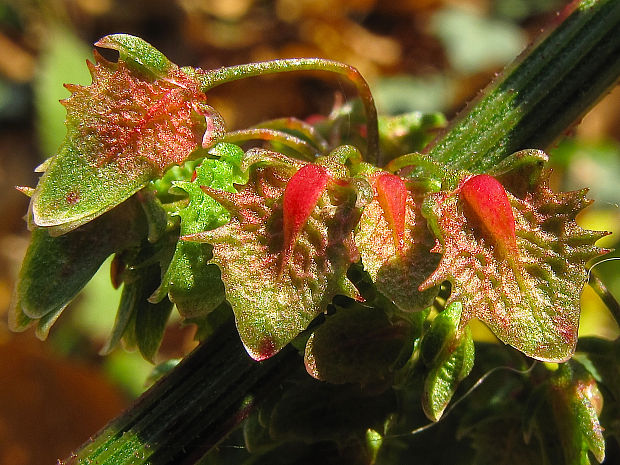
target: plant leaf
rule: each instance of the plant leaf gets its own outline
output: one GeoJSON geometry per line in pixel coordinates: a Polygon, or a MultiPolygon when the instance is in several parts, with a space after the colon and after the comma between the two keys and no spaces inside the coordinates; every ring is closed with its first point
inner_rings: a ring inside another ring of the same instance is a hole
{"type": "Polygon", "coordinates": [[[460,338],[453,342],[452,346],[445,356],[435,361],[435,365],[430,371],[426,377],[421,401],[424,412],[431,421],[439,421],[456,390],[460,382],[470,374],[474,364],[474,355],[475,351],[474,344],[469,327],[465,327],[460,338]]]}
{"type": "Polygon", "coordinates": [[[50,327],[65,307],[88,282],[108,256],[123,249],[137,245],[146,235],[147,225],[139,203],[135,199],[131,199],[102,216],[92,223],[79,228],[63,236],[53,237],[46,228],[35,228],[20,271],[9,315],[10,326],[14,330],[24,330],[37,319],[39,327],[37,335],[44,340],[50,327]]]}
{"type": "Polygon", "coordinates": [[[275,354],[309,324],[327,305],[335,294],[351,295],[355,291],[346,277],[347,267],[358,258],[352,239],[352,230],[358,218],[355,189],[344,180],[338,186],[335,182],[323,192],[298,235],[289,257],[285,262],[283,206],[284,191],[289,180],[304,163],[282,157],[280,161],[258,162],[250,166],[248,182],[239,193],[231,193],[206,187],[202,189],[229,210],[232,217],[229,223],[216,229],[184,237],[184,239],[210,243],[213,247],[213,262],[220,267],[228,301],[233,308],[240,336],[250,355],[257,360],[265,359],[275,354]]]}
{"type": "MultiPolygon", "coordinates": [[[[178,241],[173,257],[162,279],[161,285],[150,299],[152,303],[163,299],[166,294],[177,307],[181,315],[186,318],[201,318],[219,306],[225,300],[224,289],[219,268],[214,264],[209,262],[212,257],[212,248],[209,244],[184,241],[178,241]]],[[[234,144],[218,144],[209,152],[220,159],[206,159],[196,167],[193,181],[172,181],[173,188],[183,190],[189,197],[189,204],[177,213],[181,220],[181,235],[187,235],[213,229],[230,221],[230,213],[215,200],[203,192],[200,185],[229,192],[236,192],[233,183],[244,181],[240,166],[243,150],[234,144]]]]}
{"type": "Polygon", "coordinates": [[[585,197],[585,191],[556,194],[548,188],[548,173],[541,172],[540,165],[547,158],[543,153],[527,151],[516,154],[502,165],[504,172],[491,182],[503,185],[515,224],[516,248],[509,244],[510,238],[498,223],[481,218],[481,214],[508,221],[506,205],[501,199],[483,204],[483,193],[477,201],[462,194],[469,176],[464,176],[459,187],[454,190],[429,194],[425,202],[424,213],[440,241],[435,250],[443,253],[438,269],[419,287],[424,289],[447,280],[452,283],[451,301],[459,300],[464,306],[460,325],[462,329],[471,318],[478,318],[487,324],[499,339],[536,359],[551,361],[564,361],[571,357],[577,340],[580,292],[587,280],[586,262],[602,252],[593,243],[606,234],[582,229],[576,224],[575,217],[589,202],[585,197]]]}
{"type": "Polygon", "coordinates": [[[182,71],[146,42],[136,38],[122,40],[106,37],[98,45],[119,50],[120,58],[117,63],[109,62],[95,51],[95,64],[88,63],[93,81],[89,86],[66,85],[73,94],[61,103],[67,108],[67,134],[58,154],[50,159],[31,200],[32,220],[35,225],[50,227],[53,234],[61,234],[85,223],[115,206],[139,190],[150,180],[161,176],[167,167],[184,162],[201,146],[207,125],[205,117],[209,112],[205,104],[206,96],[200,91],[198,81],[182,71]]]}
{"type": "Polygon", "coordinates": [[[385,312],[379,309],[356,304],[351,308],[340,308],[334,315],[326,317],[326,321],[313,332],[306,345],[305,354],[305,363],[308,373],[317,379],[337,384],[354,383],[366,384],[383,380],[388,377],[394,365],[402,355],[408,345],[410,355],[412,348],[412,328],[405,320],[390,321],[385,312]]]}
{"type": "Polygon", "coordinates": [[[436,294],[436,289],[432,288],[422,292],[418,291],[419,286],[437,266],[440,257],[429,252],[433,245],[433,240],[420,209],[421,199],[400,177],[382,172],[369,175],[368,180],[373,187],[375,194],[374,199],[364,207],[355,235],[355,240],[365,269],[371,277],[379,291],[404,311],[417,311],[426,308],[432,301],[436,294]]]}

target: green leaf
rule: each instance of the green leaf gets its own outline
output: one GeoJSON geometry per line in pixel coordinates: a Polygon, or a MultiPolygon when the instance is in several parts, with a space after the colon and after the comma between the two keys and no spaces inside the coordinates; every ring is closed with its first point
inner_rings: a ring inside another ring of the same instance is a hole
{"type": "Polygon", "coordinates": [[[166,325],[173,307],[172,301],[166,299],[154,304],[149,302],[148,298],[159,283],[160,273],[160,267],[157,265],[151,267],[139,281],[134,284],[140,286],[136,301],[135,337],[141,354],[148,360],[152,361],[162,341],[166,325]]]}
{"type": "Polygon", "coordinates": [[[44,340],[51,325],[65,307],[87,283],[107,257],[113,253],[137,245],[146,234],[146,223],[138,202],[132,198],[91,223],[62,236],[52,237],[46,228],[35,228],[20,271],[10,311],[10,324],[13,330],[24,330],[31,324],[38,320],[38,336],[44,340]]]}
{"type": "Polygon", "coordinates": [[[144,358],[152,362],[162,340],[166,325],[173,307],[172,303],[167,297],[156,303],[149,302],[148,298],[159,283],[161,274],[159,262],[146,266],[138,266],[129,273],[130,277],[126,276],[113,330],[110,338],[101,352],[105,354],[113,350],[122,339],[128,348],[137,347],[144,358]]]}
{"type": "Polygon", "coordinates": [[[579,355],[585,353],[588,361],[592,364],[594,373],[593,374],[601,384],[607,388],[616,402],[620,403],[620,365],[617,360],[620,360],[620,338],[612,341],[591,337],[580,338],[577,350],[579,355]]]}
{"type": "Polygon", "coordinates": [[[615,438],[620,446],[620,363],[620,339],[611,341],[593,337],[586,337],[579,340],[575,358],[585,366],[596,379],[598,384],[601,388],[605,397],[605,402],[601,417],[601,423],[604,427],[607,435],[615,438]]]}
{"type": "MultiPolygon", "coordinates": [[[[431,288],[421,292],[417,288],[437,266],[440,257],[429,252],[434,244],[434,239],[428,230],[426,222],[420,210],[422,199],[412,188],[407,188],[400,199],[394,198],[394,189],[389,189],[387,195],[382,196],[379,180],[391,175],[381,172],[376,172],[367,177],[374,190],[374,199],[364,207],[355,234],[355,241],[361,257],[364,268],[370,275],[378,291],[404,311],[419,311],[430,305],[437,292],[437,288],[431,288]],[[390,209],[385,204],[402,207],[400,227],[391,219],[390,209]],[[382,198],[387,196],[387,202],[382,198]]],[[[404,189],[405,183],[403,179],[402,184],[404,189]]]]}
{"type": "Polygon", "coordinates": [[[118,51],[120,60],[126,62],[129,67],[136,72],[140,72],[151,79],[158,79],[168,76],[176,71],[176,66],[172,63],[159,51],[142,39],[138,37],[125,34],[112,34],[104,37],[94,44],[99,47],[118,51]]]}
{"type": "Polygon", "coordinates": [[[423,336],[420,342],[420,355],[422,360],[427,366],[432,367],[444,359],[454,350],[455,340],[457,337],[459,325],[463,308],[461,302],[452,302],[433,319],[431,326],[423,336]]]}
{"type": "Polygon", "coordinates": [[[166,60],[152,47],[139,39],[121,40],[116,36],[100,40],[99,45],[118,49],[121,56],[117,63],[109,62],[95,52],[96,64],[88,63],[93,80],[90,86],[66,85],[73,95],[62,102],[67,110],[67,135],[57,154],[45,163],[44,172],[31,199],[32,221],[35,225],[51,227],[52,234],[61,234],[82,225],[123,201],[139,190],[151,180],[162,175],[165,169],[174,164],[181,164],[203,145],[207,123],[204,117],[212,113],[204,103],[206,97],[200,90],[197,81],[166,60]],[[131,54],[140,52],[140,57],[131,54]]]}
{"type": "Polygon", "coordinates": [[[589,464],[588,451],[592,452],[598,462],[602,463],[605,457],[605,442],[602,429],[598,417],[601,411],[603,399],[594,379],[580,364],[572,361],[561,365],[551,378],[548,393],[559,432],[565,458],[567,464],[589,464]]]}
{"type": "Polygon", "coordinates": [[[305,363],[307,371],[315,378],[332,383],[359,383],[363,385],[388,379],[397,361],[411,354],[412,346],[411,327],[404,319],[391,322],[383,310],[355,304],[352,308],[339,308],[335,314],[326,317],[326,321],[313,332],[307,343],[305,351],[305,363]]]}
{"type": "MultiPolygon", "coordinates": [[[[250,355],[259,361],[275,354],[309,324],[327,305],[335,294],[349,295],[355,291],[346,277],[346,271],[350,263],[358,259],[352,239],[352,230],[358,217],[355,190],[345,179],[335,183],[322,194],[297,238],[288,260],[284,260],[283,196],[288,181],[302,163],[292,159],[283,158],[266,163],[257,162],[250,166],[248,182],[238,194],[206,187],[202,189],[229,210],[232,217],[229,223],[214,230],[186,236],[186,240],[205,242],[213,245],[213,261],[221,270],[227,298],[234,310],[240,336],[250,355]]],[[[261,152],[269,158],[274,154],[261,152]]]]}
{"type": "MultiPolygon", "coordinates": [[[[404,154],[421,151],[434,136],[434,131],[446,126],[446,119],[444,115],[440,113],[424,113],[417,111],[402,114],[395,116],[379,116],[378,122],[379,128],[380,143],[383,159],[386,162],[404,154]]],[[[400,99],[402,103],[402,92],[400,92],[400,99]]]]}
{"type": "MultiPolygon", "coordinates": [[[[209,244],[179,241],[176,246],[174,255],[162,279],[162,284],[150,300],[156,302],[163,298],[167,292],[170,299],[177,307],[182,316],[186,318],[200,318],[219,306],[225,298],[223,285],[219,268],[214,264],[209,262],[212,258],[212,248],[209,244]]],[[[210,151],[211,155],[220,157],[217,159],[206,159],[195,168],[195,178],[191,181],[172,181],[173,188],[180,189],[189,196],[189,204],[177,213],[181,220],[181,235],[187,235],[213,229],[226,223],[231,219],[228,211],[212,198],[203,192],[200,185],[235,193],[234,183],[245,181],[240,165],[243,154],[242,149],[232,144],[218,144],[210,151]]]]}
{"type": "Polygon", "coordinates": [[[516,154],[498,167],[496,178],[503,186],[507,203],[486,200],[488,205],[474,204],[462,195],[461,190],[469,176],[463,176],[460,186],[453,190],[429,194],[425,202],[424,213],[440,242],[435,250],[443,254],[438,267],[419,288],[424,289],[447,280],[452,283],[451,301],[460,301],[463,305],[461,328],[472,318],[478,318],[487,324],[499,339],[536,359],[550,361],[564,361],[572,356],[577,340],[580,293],[587,280],[586,262],[603,252],[593,244],[606,233],[583,230],[575,221],[576,215],[590,203],[585,197],[585,191],[556,194],[548,187],[548,173],[541,172],[541,165],[547,157],[539,151],[524,151],[516,154]],[[500,227],[509,220],[510,212],[515,225],[515,245],[500,227]]]}
{"type": "Polygon", "coordinates": [[[453,342],[444,358],[436,359],[433,367],[426,376],[422,398],[422,405],[424,412],[431,421],[438,421],[441,417],[460,383],[473,369],[475,348],[469,327],[465,327],[460,338],[453,342]]]}

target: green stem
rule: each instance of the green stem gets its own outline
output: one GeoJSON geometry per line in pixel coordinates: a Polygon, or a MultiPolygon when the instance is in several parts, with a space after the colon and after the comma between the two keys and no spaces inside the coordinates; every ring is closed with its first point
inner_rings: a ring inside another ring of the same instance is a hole
{"type": "Polygon", "coordinates": [[[512,153],[527,148],[546,148],[593,105],[617,82],[620,71],[620,4],[617,0],[585,0],[574,7],[574,11],[551,33],[512,65],[482,93],[481,97],[453,122],[443,135],[426,150],[432,158],[452,168],[484,172],[512,153]]]}
{"type": "Polygon", "coordinates": [[[620,327],[620,303],[616,299],[609,291],[605,285],[600,279],[594,272],[590,269],[589,284],[601,299],[606,306],[610,311],[616,322],[620,327]]]}
{"type": "Polygon", "coordinates": [[[380,166],[379,140],[376,107],[368,84],[356,68],[336,61],[316,58],[295,58],[293,59],[283,59],[239,65],[201,72],[196,76],[201,82],[203,92],[226,83],[250,77],[287,72],[302,71],[325,71],[343,75],[354,84],[363,103],[367,122],[367,160],[380,166]]]}
{"type": "Polygon", "coordinates": [[[257,127],[243,130],[227,132],[221,139],[222,142],[241,143],[253,140],[261,140],[273,142],[278,142],[294,150],[304,157],[305,160],[314,161],[319,154],[317,150],[309,143],[299,138],[287,133],[273,129],[257,127]]]}
{"type": "Polygon", "coordinates": [[[249,415],[253,408],[271,389],[272,384],[301,364],[296,352],[289,347],[276,356],[264,362],[257,362],[251,359],[241,344],[236,330],[232,321],[222,326],[207,342],[202,344],[182,361],[173,371],[145,393],[134,406],[106,426],[93,438],[62,463],[66,465],[75,464],[123,465],[192,463],[211,449],[249,415]]]}
{"type": "Polygon", "coordinates": [[[262,122],[254,127],[256,128],[269,129],[281,131],[286,130],[294,131],[303,135],[304,138],[322,153],[326,152],[329,148],[327,141],[322,136],[316,127],[302,120],[292,117],[285,117],[262,122]]]}

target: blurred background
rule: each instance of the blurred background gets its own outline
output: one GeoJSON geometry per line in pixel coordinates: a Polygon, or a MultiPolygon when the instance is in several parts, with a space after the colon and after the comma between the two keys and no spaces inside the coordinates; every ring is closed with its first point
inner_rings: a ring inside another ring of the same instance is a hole
{"type": "MultiPolygon", "coordinates": [[[[315,0],[0,0],[0,267],[0,465],[46,464],[66,455],[117,414],[145,389],[152,367],[137,354],[118,350],[105,358],[98,355],[113,324],[119,294],[110,287],[106,264],[60,319],[45,342],[37,341],[31,333],[11,334],[5,324],[16,274],[29,239],[23,219],[29,200],[14,189],[14,185],[35,186],[37,178],[32,169],[56,151],[64,136],[64,108],[57,101],[69,95],[61,84],[68,82],[86,85],[91,81],[84,61],[92,56],[92,44],[103,35],[120,32],[138,35],[154,45],[177,64],[209,68],[276,58],[311,56],[339,60],[356,66],[371,84],[380,112],[395,114],[408,111],[442,111],[450,118],[543,29],[568,2],[561,0],[347,0],[337,1],[315,0]]],[[[617,89],[606,97],[553,150],[554,188],[567,190],[589,186],[595,203],[579,219],[584,227],[615,232],[599,242],[602,247],[618,247],[620,236],[620,95],[617,89]]],[[[335,78],[295,73],[228,84],[209,94],[209,103],[223,114],[230,129],[241,128],[268,118],[293,115],[300,117],[329,112],[336,95],[344,92],[345,84],[335,78]]],[[[582,297],[584,310],[579,333],[614,338],[619,334],[617,325],[592,291],[586,288],[582,297]]],[[[159,361],[182,357],[194,346],[192,329],[173,322],[167,331],[159,361]]],[[[606,261],[595,268],[616,296],[620,296],[620,261],[606,261]]]]}

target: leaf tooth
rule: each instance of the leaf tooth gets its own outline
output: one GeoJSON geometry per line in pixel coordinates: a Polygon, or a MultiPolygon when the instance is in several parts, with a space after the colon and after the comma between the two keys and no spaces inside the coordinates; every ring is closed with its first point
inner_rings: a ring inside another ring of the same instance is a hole
{"type": "Polygon", "coordinates": [[[31,187],[25,186],[15,186],[15,189],[27,196],[31,198],[34,193],[35,189],[31,187]]]}
{"type": "Polygon", "coordinates": [[[571,247],[569,251],[566,254],[571,260],[584,263],[598,256],[603,255],[610,252],[610,250],[597,247],[593,245],[583,245],[579,247],[571,247]]]}
{"type": "MultiPolygon", "coordinates": [[[[86,64],[89,72],[93,81],[97,80],[97,65],[89,60],[86,60],[86,64]]],[[[97,64],[101,63],[104,59],[95,49],[94,54],[95,60],[97,64]]]]}

